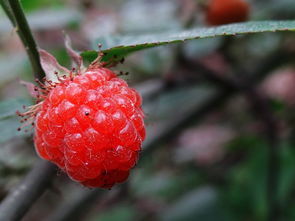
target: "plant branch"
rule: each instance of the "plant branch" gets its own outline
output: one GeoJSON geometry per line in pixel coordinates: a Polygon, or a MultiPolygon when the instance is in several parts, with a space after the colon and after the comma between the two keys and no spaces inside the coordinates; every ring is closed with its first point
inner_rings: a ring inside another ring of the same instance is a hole
{"type": "Polygon", "coordinates": [[[1,4],[5,12],[13,25],[19,36],[25,48],[32,66],[33,72],[34,72],[34,76],[40,80],[42,80],[45,76],[45,74],[40,63],[40,59],[36,44],[31,31],[28,23],[24,14],[21,6],[19,0],[1,0],[1,4]]]}
{"type": "Polygon", "coordinates": [[[39,161],[18,187],[14,188],[12,192],[4,199],[0,206],[0,221],[16,221],[21,219],[35,201],[45,192],[46,188],[50,185],[52,176],[56,173],[56,168],[54,165],[44,161],[39,161]]]}
{"type": "Polygon", "coordinates": [[[16,23],[15,22],[14,16],[8,3],[7,0],[0,0],[0,4],[2,7],[5,13],[13,25],[14,27],[16,23]]]}

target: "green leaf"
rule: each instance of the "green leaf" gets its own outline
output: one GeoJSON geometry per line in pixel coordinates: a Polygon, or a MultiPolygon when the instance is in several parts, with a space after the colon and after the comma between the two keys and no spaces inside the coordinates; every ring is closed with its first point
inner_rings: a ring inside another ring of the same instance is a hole
{"type": "MultiPolygon", "coordinates": [[[[134,52],[142,50],[149,48],[176,43],[185,42],[183,41],[197,39],[210,38],[220,36],[234,36],[240,34],[245,34],[266,32],[285,31],[295,31],[295,21],[255,21],[253,22],[239,23],[215,27],[203,28],[197,28],[175,32],[169,32],[146,35],[127,36],[107,37],[96,39],[93,43],[93,47],[95,50],[98,48],[97,44],[102,44],[102,51],[105,53],[104,60],[108,60],[112,58],[119,59],[134,52]]],[[[94,60],[97,56],[97,51],[88,51],[82,52],[82,56],[87,60],[90,61],[94,60]]]]}

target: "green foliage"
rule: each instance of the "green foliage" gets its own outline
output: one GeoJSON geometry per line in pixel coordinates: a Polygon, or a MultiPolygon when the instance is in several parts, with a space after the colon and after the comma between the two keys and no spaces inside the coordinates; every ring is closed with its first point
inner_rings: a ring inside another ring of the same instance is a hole
{"type": "Polygon", "coordinates": [[[246,150],[245,159],[232,169],[229,174],[229,182],[223,193],[223,202],[225,202],[229,210],[236,212],[230,214],[237,220],[246,217],[251,220],[263,220],[264,216],[266,213],[266,183],[267,161],[267,145],[264,140],[262,140],[258,137],[241,137],[234,142],[230,147],[234,149],[237,148],[246,150]]]}
{"type": "Polygon", "coordinates": [[[227,25],[209,28],[196,28],[188,30],[174,32],[158,33],[148,35],[136,36],[123,36],[113,37],[109,36],[104,38],[97,39],[93,44],[94,51],[88,51],[82,52],[82,55],[86,60],[91,61],[95,59],[97,55],[98,44],[102,44],[102,51],[105,53],[104,60],[115,59],[121,60],[120,59],[134,52],[154,47],[176,43],[180,43],[189,40],[217,37],[220,36],[227,36],[243,34],[280,31],[295,31],[295,21],[262,21],[260,22],[250,22],[234,24],[227,25]]]}
{"type": "MultiPolygon", "coordinates": [[[[221,188],[221,201],[225,211],[227,211],[228,216],[235,220],[240,220],[246,217],[250,220],[265,220],[265,216],[267,208],[266,182],[267,178],[266,176],[268,168],[267,160],[268,156],[268,146],[262,138],[253,136],[243,136],[238,138],[229,146],[232,151],[243,151],[245,155],[241,162],[232,168],[228,174],[228,184],[225,188],[221,188]]],[[[295,174],[295,154],[293,146],[287,143],[277,147],[280,148],[280,159],[281,165],[280,170],[282,171],[280,175],[279,182],[278,199],[282,206],[284,213],[293,207],[289,204],[286,204],[286,200],[294,190],[295,174]]]]}
{"type": "Polygon", "coordinates": [[[21,0],[21,3],[25,11],[28,12],[43,8],[47,8],[60,7],[64,5],[61,0],[41,0],[43,1],[37,0],[21,0]]]}

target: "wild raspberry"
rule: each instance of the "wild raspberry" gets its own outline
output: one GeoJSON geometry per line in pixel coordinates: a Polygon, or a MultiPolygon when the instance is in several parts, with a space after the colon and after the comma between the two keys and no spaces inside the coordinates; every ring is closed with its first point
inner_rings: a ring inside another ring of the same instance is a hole
{"type": "Polygon", "coordinates": [[[243,0],[211,0],[209,3],[206,15],[206,22],[210,25],[220,25],[232,23],[245,21],[248,19],[250,8],[249,9],[249,4],[243,0]]]}
{"type": "Polygon", "coordinates": [[[145,138],[145,128],[143,120],[144,116],[141,107],[141,97],[135,90],[129,87],[125,81],[119,78],[110,70],[97,63],[93,63],[88,69],[76,73],[70,72],[69,75],[62,78],[58,77],[58,82],[47,81],[49,86],[43,87],[43,100],[37,104],[38,108],[37,114],[35,120],[35,128],[34,143],[39,156],[56,164],[74,180],[86,186],[91,187],[111,188],[114,184],[123,182],[128,178],[130,169],[134,167],[137,162],[142,142],[145,138]]]}

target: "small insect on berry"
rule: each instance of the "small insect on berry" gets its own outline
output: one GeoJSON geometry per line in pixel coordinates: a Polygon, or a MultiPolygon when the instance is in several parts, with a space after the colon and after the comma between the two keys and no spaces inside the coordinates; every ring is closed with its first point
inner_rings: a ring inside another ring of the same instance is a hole
{"type": "Polygon", "coordinates": [[[250,10],[249,4],[246,1],[242,0],[209,0],[208,9],[207,7],[206,16],[206,22],[210,25],[220,25],[233,23],[246,21],[248,19],[250,10]]]}
{"type": "Polygon", "coordinates": [[[70,54],[79,66],[75,69],[70,71],[59,65],[54,57],[41,49],[40,53],[42,65],[46,73],[46,83],[40,83],[37,94],[34,86],[34,96],[40,98],[37,104],[31,107],[31,109],[21,115],[33,117],[34,127],[34,141],[36,150],[40,157],[56,164],[74,180],[88,187],[111,188],[114,184],[123,182],[128,178],[130,170],[136,165],[145,135],[144,115],[141,106],[142,100],[137,91],[129,87],[125,81],[119,78],[98,59],[87,68],[83,68],[82,58],[71,50],[70,54]]]}

